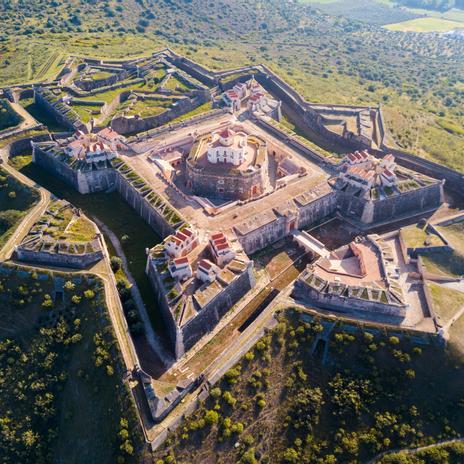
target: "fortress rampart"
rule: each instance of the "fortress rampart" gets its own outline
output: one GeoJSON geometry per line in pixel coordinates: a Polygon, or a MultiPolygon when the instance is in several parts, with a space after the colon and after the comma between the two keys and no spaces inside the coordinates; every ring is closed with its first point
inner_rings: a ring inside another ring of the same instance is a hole
{"type": "Polygon", "coordinates": [[[56,157],[46,152],[37,144],[33,144],[33,162],[44,168],[52,172],[71,185],[78,191],[83,194],[106,191],[114,187],[115,179],[114,169],[108,167],[94,170],[90,167],[86,170],[74,169],[67,164],[56,157]]]}
{"type": "Polygon", "coordinates": [[[253,263],[249,260],[246,270],[239,275],[201,308],[197,311],[196,315],[192,317],[184,324],[179,324],[178,319],[180,310],[176,308],[178,301],[169,302],[167,298],[167,294],[165,286],[155,264],[149,254],[147,261],[146,271],[155,293],[160,310],[168,330],[168,336],[173,350],[177,359],[181,357],[184,353],[193,347],[201,338],[212,330],[235,303],[254,286],[253,263]]]}
{"type": "Polygon", "coordinates": [[[103,254],[100,248],[98,251],[81,253],[51,252],[27,250],[20,245],[15,248],[15,255],[18,260],[30,263],[36,263],[61,267],[69,267],[79,269],[84,269],[95,263],[103,258],[103,254]]]}

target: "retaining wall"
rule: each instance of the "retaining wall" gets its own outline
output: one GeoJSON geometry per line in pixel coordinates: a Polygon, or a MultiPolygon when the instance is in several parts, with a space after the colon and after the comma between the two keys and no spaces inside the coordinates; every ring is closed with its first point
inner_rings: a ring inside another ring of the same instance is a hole
{"type": "Polygon", "coordinates": [[[103,254],[101,250],[96,252],[80,254],[57,253],[40,251],[38,252],[24,249],[19,246],[15,248],[16,258],[21,261],[33,263],[37,263],[55,266],[82,269],[86,268],[95,263],[103,258],[103,254]]]}
{"type": "Polygon", "coordinates": [[[119,116],[112,119],[111,126],[114,130],[123,135],[136,133],[150,130],[154,128],[168,123],[174,119],[183,115],[211,100],[210,92],[206,91],[195,91],[191,98],[187,98],[180,100],[178,100],[175,106],[155,116],[144,118],[119,116]]]}
{"type": "Polygon", "coordinates": [[[116,189],[122,197],[150,226],[157,234],[164,238],[176,231],[156,210],[145,198],[144,196],[131,185],[119,171],[113,170],[115,178],[114,181],[114,185],[116,189]]]}

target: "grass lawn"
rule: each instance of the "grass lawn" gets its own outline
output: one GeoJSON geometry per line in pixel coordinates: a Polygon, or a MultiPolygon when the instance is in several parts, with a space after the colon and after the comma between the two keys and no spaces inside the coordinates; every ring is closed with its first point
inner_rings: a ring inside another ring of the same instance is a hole
{"type": "Polygon", "coordinates": [[[151,100],[137,100],[129,109],[125,110],[125,115],[128,116],[139,115],[142,119],[150,116],[155,116],[165,111],[170,107],[173,102],[172,100],[161,99],[151,100]]]}
{"type": "Polygon", "coordinates": [[[97,118],[100,113],[100,107],[96,106],[88,105],[90,106],[82,105],[71,105],[72,110],[74,110],[78,115],[82,122],[85,123],[89,122],[92,117],[97,118]]]}
{"type": "Polygon", "coordinates": [[[139,83],[133,84],[125,87],[109,90],[104,91],[91,96],[82,97],[80,100],[91,101],[102,101],[106,103],[111,103],[114,99],[116,97],[123,92],[132,90],[135,91],[154,91],[154,87],[145,84],[145,82],[141,82],[139,83]]]}
{"type": "Polygon", "coordinates": [[[445,237],[450,243],[453,248],[460,254],[464,255],[464,221],[459,222],[445,226],[438,226],[437,228],[445,237]]]}
{"type": "Polygon", "coordinates": [[[87,76],[94,80],[106,79],[114,75],[114,73],[103,71],[99,71],[91,73],[87,76]]]}
{"type": "Polygon", "coordinates": [[[417,248],[427,246],[444,246],[445,244],[439,236],[432,233],[427,232],[424,227],[420,227],[416,225],[412,225],[401,229],[401,235],[405,243],[406,247],[411,248],[417,248]]]}
{"type": "Polygon", "coordinates": [[[171,123],[179,122],[208,111],[212,109],[212,104],[211,102],[207,102],[202,105],[199,106],[191,111],[172,120],[171,123]]]}
{"type": "Polygon", "coordinates": [[[456,21],[433,17],[425,17],[423,18],[418,18],[411,20],[385,26],[387,29],[395,31],[412,32],[446,32],[457,28],[464,27],[464,22],[456,21]]]}
{"type": "Polygon", "coordinates": [[[94,226],[89,220],[84,217],[75,216],[72,207],[68,205],[64,206],[60,201],[50,203],[49,207],[41,219],[46,219],[50,224],[44,233],[56,240],[60,239],[69,242],[78,243],[87,242],[91,240],[95,237],[96,233],[94,226]]]}
{"type": "Polygon", "coordinates": [[[439,284],[432,282],[428,282],[427,284],[430,290],[432,296],[434,308],[436,313],[441,319],[444,322],[449,321],[464,304],[464,293],[457,290],[451,289],[439,284]]]}
{"type": "Polygon", "coordinates": [[[459,277],[464,275],[464,256],[453,252],[445,252],[441,253],[434,253],[422,256],[422,260],[427,271],[434,274],[451,276],[452,277],[459,277]]]}

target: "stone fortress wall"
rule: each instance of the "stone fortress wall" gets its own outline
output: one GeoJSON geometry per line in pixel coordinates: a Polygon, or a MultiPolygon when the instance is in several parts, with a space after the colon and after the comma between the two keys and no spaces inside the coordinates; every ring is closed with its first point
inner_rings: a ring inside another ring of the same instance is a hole
{"type": "Polygon", "coordinates": [[[176,357],[179,358],[186,352],[192,348],[202,337],[214,329],[221,319],[232,307],[236,303],[254,286],[253,263],[249,262],[248,269],[235,279],[225,288],[202,308],[195,317],[189,320],[186,324],[181,327],[178,326],[167,300],[164,288],[159,275],[154,266],[150,264],[150,260],[148,259],[146,268],[146,272],[153,287],[162,316],[167,326],[169,339],[176,357]]]}
{"type": "Polygon", "coordinates": [[[247,233],[241,233],[238,227],[235,228],[236,235],[245,252],[249,255],[254,253],[284,238],[297,229],[302,229],[320,221],[326,217],[335,214],[337,207],[337,192],[331,192],[317,198],[305,205],[299,204],[296,201],[293,206],[296,210],[295,216],[298,218],[293,227],[289,227],[289,224],[295,219],[273,213],[274,219],[261,226],[254,229],[247,233]]]}
{"type": "Polygon", "coordinates": [[[15,248],[15,256],[18,260],[30,263],[35,263],[44,264],[52,266],[76,268],[77,269],[84,269],[95,263],[103,258],[103,254],[101,250],[88,253],[78,254],[66,253],[62,252],[58,253],[28,250],[19,246],[15,248]]]}
{"type": "MultiPolygon", "coordinates": [[[[167,59],[185,71],[194,74],[197,79],[208,85],[217,85],[221,77],[238,72],[248,73],[247,79],[254,76],[261,85],[281,100],[286,111],[290,113],[293,121],[302,128],[307,127],[321,136],[325,139],[346,147],[346,151],[361,150],[368,148],[362,141],[345,138],[327,129],[322,123],[322,118],[302,96],[271,70],[264,65],[251,66],[229,71],[215,73],[194,62],[177,54],[169,49],[158,53],[166,55],[167,59]]],[[[391,152],[395,157],[399,165],[440,180],[445,179],[448,187],[460,193],[464,193],[464,178],[463,174],[440,164],[427,160],[393,147],[387,146],[384,140],[385,130],[381,108],[377,108],[377,138],[379,142],[380,150],[369,150],[376,156],[381,157],[387,152],[391,152]]],[[[340,110],[342,105],[336,105],[340,110]]]]}
{"type": "Polygon", "coordinates": [[[405,312],[405,308],[399,305],[395,306],[391,304],[385,304],[380,301],[376,301],[352,298],[346,296],[321,292],[304,282],[304,273],[295,283],[293,294],[297,299],[300,299],[323,309],[333,310],[353,314],[357,313],[362,314],[368,314],[371,319],[374,314],[379,314],[400,321],[404,318],[405,312]]]}
{"type": "Polygon", "coordinates": [[[375,201],[368,201],[340,191],[337,198],[338,208],[342,215],[363,225],[372,226],[391,220],[397,219],[408,214],[409,215],[438,208],[443,200],[443,187],[442,183],[438,182],[431,185],[421,187],[417,189],[375,201]]]}
{"type": "Polygon", "coordinates": [[[116,170],[114,173],[115,178],[114,187],[122,197],[147,223],[155,232],[163,238],[175,232],[175,228],[161,215],[150,204],[146,199],[120,172],[116,170]]]}
{"type": "Polygon", "coordinates": [[[48,154],[37,145],[33,145],[33,162],[47,170],[52,172],[71,185],[82,194],[92,193],[110,190],[114,187],[115,181],[115,171],[111,168],[83,171],[73,169],[65,163],[48,154]]]}
{"type": "Polygon", "coordinates": [[[196,90],[191,92],[191,96],[179,99],[175,106],[155,116],[145,118],[118,116],[112,119],[111,126],[114,130],[124,135],[146,131],[168,123],[174,119],[184,114],[189,112],[211,100],[211,95],[209,90],[196,90]]]}

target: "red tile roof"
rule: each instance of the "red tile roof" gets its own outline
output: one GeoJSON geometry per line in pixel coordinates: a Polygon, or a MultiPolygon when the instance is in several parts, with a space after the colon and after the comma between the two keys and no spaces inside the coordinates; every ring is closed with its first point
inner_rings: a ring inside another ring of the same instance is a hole
{"type": "Polygon", "coordinates": [[[213,264],[207,260],[205,259],[203,259],[199,261],[198,266],[208,271],[209,270],[212,268],[213,264]]]}

